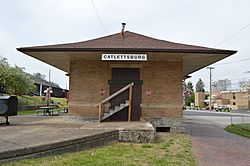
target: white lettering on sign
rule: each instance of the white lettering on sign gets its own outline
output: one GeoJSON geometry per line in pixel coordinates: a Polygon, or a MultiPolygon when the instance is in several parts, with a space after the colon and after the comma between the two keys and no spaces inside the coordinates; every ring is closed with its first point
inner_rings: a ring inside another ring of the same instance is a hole
{"type": "Polygon", "coordinates": [[[147,61],[147,54],[102,54],[102,60],[105,61],[147,61]]]}

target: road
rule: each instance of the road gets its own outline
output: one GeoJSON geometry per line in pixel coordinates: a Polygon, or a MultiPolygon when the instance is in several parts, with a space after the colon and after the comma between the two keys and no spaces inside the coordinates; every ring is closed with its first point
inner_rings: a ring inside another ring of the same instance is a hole
{"type": "Polygon", "coordinates": [[[206,111],[190,110],[186,110],[188,111],[184,111],[184,118],[186,122],[191,122],[193,121],[198,122],[202,124],[214,124],[220,127],[224,127],[223,128],[232,123],[250,123],[250,113],[244,112],[246,113],[241,113],[215,112],[206,111]]]}

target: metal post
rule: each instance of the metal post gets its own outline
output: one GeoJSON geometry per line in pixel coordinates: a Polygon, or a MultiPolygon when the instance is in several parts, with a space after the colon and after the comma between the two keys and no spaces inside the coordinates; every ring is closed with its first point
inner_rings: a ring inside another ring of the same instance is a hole
{"type": "Polygon", "coordinates": [[[51,69],[49,69],[49,82],[51,82],[51,69]]]}
{"type": "Polygon", "coordinates": [[[39,94],[41,97],[43,92],[42,91],[42,86],[43,86],[40,82],[40,88],[39,92],[40,90],[39,94]]]}
{"type": "Polygon", "coordinates": [[[248,88],[247,92],[247,96],[248,104],[248,110],[250,110],[250,105],[249,94],[250,90],[248,88]]]}
{"type": "Polygon", "coordinates": [[[231,126],[232,124],[232,114],[231,116],[231,126]]]}
{"type": "Polygon", "coordinates": [[[207,67],[208,70],[209,68],[210,74],[210,84],[209,97],[209,109],[211,112],[212,108],[212,69],[214,69],[214,67],[207,67]]]}

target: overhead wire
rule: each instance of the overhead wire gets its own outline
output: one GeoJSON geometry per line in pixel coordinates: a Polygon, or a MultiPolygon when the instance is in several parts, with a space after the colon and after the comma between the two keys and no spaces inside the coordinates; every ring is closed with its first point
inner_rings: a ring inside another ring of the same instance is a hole
{"type": "MultiPolygon", "coordinates": [[[[237,81],[237,80],[250,79],[250,77],[241,77],[241,78],[234,78],[234,79],[229,79],[230,81],[237,81]]],[[[212,76],[213,78],[217,80],[224,80],[224,79],[220,79],[217,76],[216,77],[215,76],[212,76]]],[[[226,79],[226,78],[225,79],[226,79]]]]}
{"type": "Polygon", "coordinates": [[[231,35],[222,41],[216,44],[214,47],[218,46],[230,39],[239,33],[250,25],[250,23],[247,24],[247,25],[242,28],[231,35]]]}
{"type": "MultiPolygon", "coordinates": [[[[231,35],[222,41],[215,45],[215,47],[220,45],[233,37],[239,33],[250,25],[250,23],[247,24],[247,25],[242,28],[231,35]]],[[[106,32],[106,31],[103,23],[96,7],[94,3],[94,0],[91,0],[92,4],[98,19],[102,28],[104,32],[105,34],[106,32]]],[[[237,61],[229,62],[225,63],[213,64],[216,65],[225,65],[229,64],[236,63],[248,60],[250,60],[250,58],[246,58],[248,59],[244,59],[237,61]]],[[[194,3],[193,1],[192,5],[194,3]]]]}
{"type": "Polygon", "coordinates": [[[236,63],[244,61],[246,61],[250,60],[250,58],[245,58],[247,59],[243,59],[236,61],[228,62],[215,64],[213,65],[225,65],[229,64],[236,63]]]}
{"type": "MultiPolygon", "coordinates": [[[[239,33],[250,25],[250,23],[247,24],[247,25],[242,28],[231,35],[222,41],[215,45],[215,47],[225,42],[233,37],[239,33]]],[[[248,60],[250,60],[250,58],[246,58],[248,59],[244,59],[236,61],[224,63],[214,64],[217,65],[224,65],[229,64],[236,63],[248,60]]]]}
{"type": "Polygon", "coordinates": [[[101,26],[104,32],[105,34],[106,32],[106,31],[101,19],[96,7],[93,0],[91,0],[93,6],[96,14],[100,23],[101,26]]]}

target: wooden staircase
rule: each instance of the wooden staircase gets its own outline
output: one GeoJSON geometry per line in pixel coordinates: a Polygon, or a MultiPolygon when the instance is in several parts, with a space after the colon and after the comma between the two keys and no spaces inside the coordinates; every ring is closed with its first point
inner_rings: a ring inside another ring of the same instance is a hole
{"type": "Polygon", "coordinates": [[[101,121],[103,121],[108,118],[115,114],[116,113],[120,111],[129,106],[129,100],[126,100],[125,103],[121,103],[119,106],[115,106],[114,109],[109,109],[109,111],[108,112],[104,112],[104,113],[101,117],[101,121]]]}
{"type": "Polygon", "coordinates": [[[128,121],[131,121],[131,117],[132,99],[132,89],[134,85],[134,83],[133,82],[128,85],[124,87],[107,98],[102,101],[98,104],[99,108],[99,122],[101,122],[115,114],[120,111],[127,107],[128,107],[128,121]],[[126,91],[127,90],[129,90],[129,99],[124,102],[126,103],[120,103],[120,105],[114,107],[114,109],[110,109],[106,112],[105,113],[103,105],[109,101],[110,100],[122,93],[126,91]]]}

